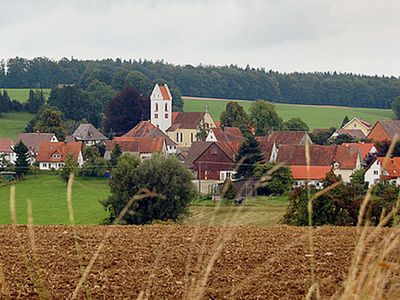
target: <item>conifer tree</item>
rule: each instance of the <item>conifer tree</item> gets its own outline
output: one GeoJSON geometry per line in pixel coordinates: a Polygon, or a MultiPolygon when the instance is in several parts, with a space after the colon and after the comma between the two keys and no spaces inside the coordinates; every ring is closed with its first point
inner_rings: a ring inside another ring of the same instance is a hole
{"type": "Polygon", "coordinates": [[[121,148],[119,144],[116,144],[111,154],[110,159],[110,163],[109,161],[110,167],[110,168],[114,168],[118,163],[118,160],[121,155],[122,155],[122,151],[121,148]]]}
{"type": "Polygon", "coordinates": [[[16,153],[17,159],[16,157],[15,167],[15,171],[18,177],[20,178],[28,172],[29,170],[30,163],[29,162],[29,150],[25,144],[21,141],[15,145],[13,149],[14,153],[16,153]]]}
{"type": "Polygon", "coordinates": [[[237,170],[236,178],[248,178],[253,177],[256,163],[262,161],[264,157],[260,149],[259,144],[255,137],[252,135],[247,135],[245,142],[241,146],[235,160],[238,165],[237,170]]]}

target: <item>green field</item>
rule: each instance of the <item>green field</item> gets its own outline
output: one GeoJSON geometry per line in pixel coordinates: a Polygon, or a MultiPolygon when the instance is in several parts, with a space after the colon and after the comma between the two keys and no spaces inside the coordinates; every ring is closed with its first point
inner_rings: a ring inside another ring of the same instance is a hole
{"type": "MultiPolygon", "coordinates": [[[[39,176],[32,176],[16,184],[16,204],[17,220],[19,224],[27,224],[27,199],[31,199],[32,203],[33,218],[34,224],[68,224],[68,213],[65,184],[55,175],[43,175],[39,176]]],[[[107,179],[83,179],[79,178],[74,182],[73,193],[73,203],[75,219],[77,224],[97,224],[108,215],[99,202],[99,200],[104,199],[109,195],[109,188],[107,179]]],[[[0,188],[0,224],[9,224],[11,221],[9,213],[9,196],[10,186],[4,186],[0,188]]]]}
{"type": "Polygon", "coordinates": [[[22,132],[23,132],[28,122],[33,118],[32,114],[25,112],[12,112],[8,113],[2,113],[0,117],[0,138],[10,138],[14,139],[22,132]]]}
{"type": "Polygon", "coordinates": [[[190,215],[188,219],[186,219],[186,223],[191,224],[210,224],[221,225],[225,224],[244,225],[262,225],[267,226],[276,225],[281,219],[285,212],[288,202],[287,197],[258,197],[246,200],[245,204],[238,206],[228,206],[218,205],[210,200],[203,201],[194,203],[190,208],[190,215]]]}
{"type": "MultiPolygon", "coordinates": [[[[285,120],[295,117],[299,117],[306,122],[311,129],[316,128],[339,127],[346,115],[351,119],[353,117],[358,117],[372,123],[380,119],[390,119],[394,117],[392,111],[388,109],[358,108],[348,107],[317,106],[307,105],[284,104],[276,104],[278,114],[285,120]]],[[[184,110],[189,112],[194,111],[205,111],[206,106],[215,120],[219,120],[220,115],[229,100],[222,100],[194,98],[188,98],[184,97],[184,110]]],[[[251,101],[241,100],[237,100],[247,111],[251,104],[251,101]]]]}
{"type": "MultiPolygon", "coordinates": [[[[29,88],[25,89],[15,88],[7,88],[5,89],[12,100],[16,100],[22,103],[26,102],[29,96],[29,88]]],[[[44,95],[46,99],[47,99],[50,93],[50,89],[43,89],[44,95]]]]}

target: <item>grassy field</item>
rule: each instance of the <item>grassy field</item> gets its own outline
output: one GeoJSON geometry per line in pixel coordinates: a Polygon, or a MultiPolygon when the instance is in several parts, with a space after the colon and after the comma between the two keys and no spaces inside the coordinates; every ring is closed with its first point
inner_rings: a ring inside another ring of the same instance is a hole
{"type": "Polygon", "coordinates": [[[210,224],[220,225],[224,224],[247,225],[264,225],[268,226],[277,224],[284,214],[288,203],[287,197],[259,197],[257,198],[252,198],[247,200],[244,205],[236,206],[218,206],[210,200],[202,201],[193,204],[190,208],[190,216],[185,222],[189,224],[210,224]]]}
{"type": "MultiPolygon", "coordinates": [[[[5,89],[12,100],[16,100],[22,103],[26,102],[29,96],[29,88],[25,89],[15,88],[7,88],[5,89]]],[[[44,94],[46,99],[47,99],[50,93],[50,89],[43,89],[44,94]]]]}
{"type": "MultiPolygon", "coordinates": [[[[316,128],[337,127],[341,125],[341,123],[346,115],[351,119],[353,117],[358,117],[363,119],[372,123],[379,119],[388,119],[393,118],[393,114],[391,110],[387,109],[360,108],[344,107],[320,106],[305,105],[284,104],[275,104],[279,115],[285,120],[295,117],[299,117],[307,123],[311,129],[316,128]]],[[[204,111],[207,105],[209,111],[215,120],[219,120],[220,113],[224,110],[226,105],[229,100],[192,98],[188,98],[184,97],[184,111],[204,111]]],[[[247,111],[251,104],[251,101],[241,100],[237,100],[247,111]]]]}
{"type": "MultiPolygon", "coordinates": [[[[68,224],[68,213],[66,197],[66,188],[64,183],[55,175],[42,175],[29,177],[16,185],[16,207],[18,224],[27,224],[27,198],[32,200],[33,219],[35,224],[68,224]]],[[[108,181],[104,179],[83,179],[79,178],[74,182],[73,193],[73,204],[75,215],[76,224],[97,224],[108,215],[99,202],[99,200],[104,199],[109,195],[109,190],[108,181]]],[[[11,222],[9,212],[9,196],[10,186],[0,187],[0,224],[8,224],[11,222]]]]}
{"type": "Polygon", "coordinates": [[[25,112],[12,112],[10,113],[5,113],[1,114],[0,119],[0,138],[10,138],[14,139],[22,132],[23,132],[28,122],[33,118],[32,114],[25,112]]]}

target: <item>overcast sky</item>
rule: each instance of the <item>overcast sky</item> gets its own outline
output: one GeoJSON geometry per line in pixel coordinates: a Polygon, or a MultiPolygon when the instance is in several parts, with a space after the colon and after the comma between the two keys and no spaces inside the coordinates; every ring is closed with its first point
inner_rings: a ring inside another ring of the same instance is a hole
{"type": "Polygon", "coordinates": [[[250,1],[228,0],[224,1],[192,0],[107,0],[71,0],[67,1],[47,0],[0,0],[0,58],[45,56],[56,60],[62,57],[89,58],[133,58],[161,59],[176,64],[213,64],[217,65],[234,64],[284,71],[333,71],[400,76],[400,0],[276,0],[250,1]]]}

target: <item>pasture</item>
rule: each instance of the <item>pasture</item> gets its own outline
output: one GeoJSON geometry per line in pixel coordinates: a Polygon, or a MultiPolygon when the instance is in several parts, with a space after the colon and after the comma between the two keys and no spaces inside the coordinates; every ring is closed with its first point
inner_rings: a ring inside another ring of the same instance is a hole
{"type": "MultiPolygon", "coordinates": [[[[26,102],[28,100],[29,96],[29,88],[6,88],[1,90],[6,90],[8,94],[12,100],[16,100],[22,103],[26,102]]],[[[42,88],[45,98],[47,99],[50,93],[50,89],[46,88],[44,88],[43,90],[42,88]]],[[[31,88],[34,89],[35,91],[35,88],[31,88]]]]}
{"type": "MultiPolygon", "coordinates": [[[[380,119],[390,119],[394,117],[393,112],[388,109],[360,108],[349,107],[317,106],[310,105],[284,104],[279,103],[275,106],[279,115],[283,120],[287,120],[293,117],[299,117],[309,125],[310,129],[319,128],[336,127],[340,126],[346,114],[350,119],[354,117],[358,117],[372,123],[380,119]]],[[[225,109],[226,105],[230,100],[224,99],[194,98],[195,97],[184,97],[184,111],[190,112],[193,111],[205,111],[206,107],[215,120],[219,120],[221,112],[225,109]]],[[[233,100],[239,102],[247,112],[252,102],[253,101],[244,100],[233,100]]]]}
{"type": "Polygon", "coordinates": [[[8,138],[15,139],[20,133],[24,131],[29,121],[33,118],[33,114],[26,112],[12,112],[8,113],[2,113],[0,116],[0,138],[8,138]]]}

